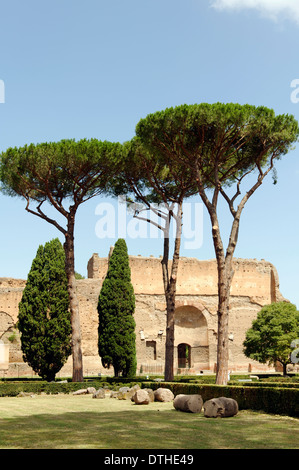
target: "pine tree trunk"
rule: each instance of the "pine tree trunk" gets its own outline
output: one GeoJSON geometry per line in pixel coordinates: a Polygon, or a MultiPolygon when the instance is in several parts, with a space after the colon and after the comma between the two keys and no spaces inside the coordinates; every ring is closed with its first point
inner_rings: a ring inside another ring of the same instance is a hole
{"type": "Polygon", "coordinates": [[[237,190],[234,196],[230,199],[224,190],[219,179],[219,169],[218,162],[216,159],[215,166],[215,186],[213,196],[211,202],[207,197],[200,168],[197,164],[197,176],[198,190],[203,202],[208,210],[212,227],[212,234],[215,253],[217,262],[218,276],[218,338],[216,383],[220,385],[226,385],[228,380],[228,360],[229,356],[228,345],[228,330],[229,308],[230,292],[233,275],[232,263],[235,250],[238,239],[239,227],[241,214],[247,201],[262,183],[264,178],[273,167],[273,160],[267,170],[263,174],[259,166],[259,176],[257,181],[243,197],[236,210],[234,208],[234,201],[241,193],[239,187],[242,178],[238,181],[237,190]],[[230,233],[229,242],[225,253],[222,241],[217,214],[217,207],[219,192],[227,201],[230,211],[233,217],[233,221],[230,233]]]}
{"type": "Polygon", "coordinates": [[[228,333],[229,308],[229,304],[231,281],[231,277],[226,270],[224,266],[218,270],[218,313],[218,333],[217,356],[216,384],[221,385],[226,385],[228,380],[228,364],[229,356],[228,333]]]}
{"type": "Polygon", "coordinates": [[[165,357],[165,381],[173,381],[174,377],[174,324],[175,302],[175,291],[167,292],[167,311],[166,330],[166,334],[165,357]]]}
{"type": "Polygon", "coordinates": [[[165,362],[165,381],[173,381],[174,377],[174,340],[175,318],[175,304],[177,280],[177,275],[179,262],[181,238],[182,216],[182,202],[179,202],[178,211],[176,218],[176,236],[170,278],[168,271],[169,245],[169,229],[167,236],[164,240],[164,255],[162,260],[162,264],[164,287],[165,292],[167,313],[166,330],[165,362]]]}
{"type": "Polygon", "coordinates": [[[234,231],[232,231],[226,254],[224,252],[218,221],[216,214],[214,212],[212,220],[212,232],[216,258],[217,262],[218,280],[218,309],[217,313],[218,317],[217,358],[216,385],[226,385],[228,381],[229,342],[228,337],[229,307],[231,285],[234,272],[232,266],[233,255],[235,246],[235,242],[238,232],[238,223],[236,226],[234,231]]]}
{"type": "Polygon", "coordinates": [[[68,220],[68,227],[65,239],[64,248],[65,252],[66,272],[68,284],[68,292],[69,296],[71,317],[72,335],[72,349],[73,369],[72,382],[83,382],[83,365],[81,345],[81,334],[79,310],[79,304],[76,291],[75,266],[74,259],[74,214],[71,214],[68,220]]]}

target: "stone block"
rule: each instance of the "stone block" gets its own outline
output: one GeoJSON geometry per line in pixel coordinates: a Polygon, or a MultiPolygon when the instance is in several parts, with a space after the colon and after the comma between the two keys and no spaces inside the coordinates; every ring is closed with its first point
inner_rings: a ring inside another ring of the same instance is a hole
{"type": "Polygon", "coordinates": [[[217,398],[214,398],[205,402],[203,406],[204,406],[204,416],[207,417],[232,417],[238,413],[238,405],[237,401],[231,398],[221,397],[217,398]]]}
{"type": "Polygon", "coordinates": [[[155,402],[156,401],[165,402],[169,402],[173,400],[174,399],[174,395],[172,391],[170,389],[164,388],[158,388],[158,389],[154,391],[155,402]]]}
{"type": "Polygon", "coordinates": [[[175,398],[173,402],[174,408],[179,411],[189,412],[194,413],[200,413],[202,409],[203,404],[203,400],[201,396],[202,395],[196,394],[188,395],[182,394],[178,394],[175,398]]]}

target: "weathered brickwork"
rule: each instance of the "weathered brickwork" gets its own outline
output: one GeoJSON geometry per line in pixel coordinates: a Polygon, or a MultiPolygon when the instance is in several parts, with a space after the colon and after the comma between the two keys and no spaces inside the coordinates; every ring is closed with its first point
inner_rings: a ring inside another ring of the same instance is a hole
{"type": "MultiPolygon", "coordinates": [[[[213,371],[216,363],[217,335],[217,269],[215,260],[203,261],[192,258],[181,258],[178,275],[175,321],[175,371],[198,373],[202,371],[213,371]]],[[[268,366],[260,364],[245,357],[242,351],[246,331],[262,306],[275,301],[284,300],[279,290],[278,276],[274,266],[266,261],[234,259],[234,275],[231,292],[229,329],[230,335],[229,367],[231,371],[257,371],[268,370],[268,366]]],[[[163,373],[165,349],[165,336],[166,308],[162,281],[161,258],[130,257],[131,273],[136,299],[135,319],[136,323],[136,342],[138,366],[138,372],[147,373],[163,373]]],[[[79,297],[84,371],[84,375],[114,373],[112,368],[109,372],[103,368],[98,353],[98,326],[97,303],[102,283],[107,271],[108,258],[100,258],[95,253],[88,262],[88,278],[77,281],[77,289],[79,297]]],[[[5,343],[10,345],[9,369],[0,373],[10,376],[32,374],[31,370],[22,360],[19,337],[16,328],[18,306],[26,281],[16,279],[0,278],[0,339],[5,343]]],[[[72,375],[72,361],[70,357],[59,375],[72,375]]]]}

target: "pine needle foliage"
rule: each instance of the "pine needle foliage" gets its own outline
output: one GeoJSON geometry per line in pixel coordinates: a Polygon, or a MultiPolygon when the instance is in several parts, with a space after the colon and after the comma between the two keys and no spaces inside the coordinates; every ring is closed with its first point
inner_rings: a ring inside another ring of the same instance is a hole
{"type": "Polygon", "coordinates": [[[67,279],[65,271],[65,256],[63,247],[57,237],[44,245],[40,245],[31,267],[21,301],[19,305],[18,322],[17,326],[21,334],[21,346],[24,361],[28,363],[37,374],[47,381],[53,381],[71,353],[71,324],[67,286],[67,279]]]}
{"type": "Polygon", "coordinates": [[[99,321],[98,334],[98,347],[103,367],[108,368],[113,365],[115,376],[119,376],[122,372],[122,377],[134,377],[136,374],[136,346],[135,321],[133,316],[135,309],[135,298],[133,286],[131,282],[131,274],[126,243],[124,239],[119,239],[116,243],[109,261],[107,274],[104,280],[100,294],[98,304],[99,321]]]}

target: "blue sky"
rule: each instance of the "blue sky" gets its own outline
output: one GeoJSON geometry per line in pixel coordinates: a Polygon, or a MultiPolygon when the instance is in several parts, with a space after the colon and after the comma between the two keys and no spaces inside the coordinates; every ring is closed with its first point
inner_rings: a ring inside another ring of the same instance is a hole
{"type": "MultiPolygon", "coordinates": [[[[296,1],[240,0],[110,0],[54,0],[50,1],[26,0],[1,0],[0,53],[0,78],[5,86],[5,102],[1,103],[0,88],[0,151],[33,142],[56,141],[67,138],[94,138],[122,142],[133,138],[137,121],[150,113],[185,103],[237,102],[241,104],[264,105],[274,109],[277,114],[288,113],[299,119],[299,103],[290,96],[299,97],[291,86],[293,80],[299,79],[298,41],[299,37],[299,9],[296,1]]],[[[278,270],[282,294],[299,307],[298,243],[299,223],[298,210],[299,146],[277,164],[278,184],[273,186],[271,175],[248,203],[242,215],[236,257],[265,259],[273,263],[278,270]]],[[[62,240],[58,231],[44,221],[26,212],[23,200],[0,195],[2,222],[0,234],[0,277],[26,278],[38,246],[57,236],[62,240]]],[[[97,231],[105,206],[118,213],[117,201],[97,198],[79,207],[76,225],[76,270],[86,276],[86,264],[93,252],[105,257],[119,234],[116,229],[115,238],[99,238],[97,231]]],[[[191,250],[183,238],[182,255],[205,259],[214,258],[209,220],[204,209],[201,230],[202,244],[191,250]]],[[[161,239],[126,237],[130,255],[158,256],[163,252],[161,239]]],[[[221,216],[225,236],[232,219],[224,205],[221,216]]],[[[196,197],[191,210],[199,209],[200,200],[196,197]]]]}

